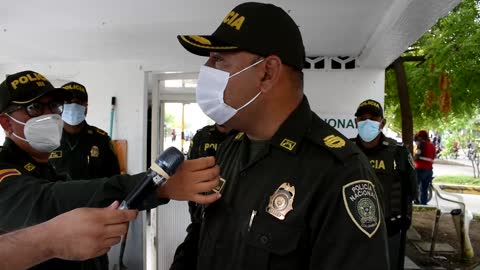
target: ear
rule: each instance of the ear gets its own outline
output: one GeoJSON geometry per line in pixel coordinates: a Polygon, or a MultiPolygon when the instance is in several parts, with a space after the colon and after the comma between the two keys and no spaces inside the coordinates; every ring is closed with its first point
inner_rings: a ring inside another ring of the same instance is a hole
{"type": "Polygon", "coordinates": [[[380,129],[383,129],[385,126],[387,121],[385,121],[387,120],[383,118],[380,123],[380,129]]]}
{"type": "Polygon", "coordinates": [[[0,114],[0,124],[8,136],[9,135],[13,132],[12,126],[11,126],[9,117],[5,114],[0,114]]]}
{"type": "Polygon", "coordinates": [[[283,67],[281,59],[278,56],[272,55],[265,58],[265,73],[263,77],[261,83],[260,88],[265,94],[269,91],[278,83],[283,67]]]}

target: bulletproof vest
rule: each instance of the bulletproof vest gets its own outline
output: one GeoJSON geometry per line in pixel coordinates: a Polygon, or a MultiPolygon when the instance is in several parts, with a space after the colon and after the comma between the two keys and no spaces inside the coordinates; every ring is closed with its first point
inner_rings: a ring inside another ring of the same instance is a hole
{"type": "Polygon", "coordinates": [[[401,214],[401,193],[402,189],[401,182],[401,170],[406,168],[401,168],[405,162],[399,162],[399,151],[397,151],[397,145],[386,142],[389,145],[385,145],[370,152],[366,153],[371,165],[380,181],[384,192],[385,214],[386,218],[397,216],[401,214]]]}

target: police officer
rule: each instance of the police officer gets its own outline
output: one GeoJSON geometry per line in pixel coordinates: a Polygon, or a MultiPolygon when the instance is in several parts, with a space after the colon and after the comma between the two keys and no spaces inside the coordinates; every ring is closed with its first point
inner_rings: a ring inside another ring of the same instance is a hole
{"type": "MultiPolygon", "coordinates": [[[[119,163],[110,138],[106,132],[96,127],[88,125],[85,119],[88,107],[88,94],[84,86],[75,82],[70,82],[60,87],[66,89],[71,95],[71,99],[67,100],[63,106],[62,119],[64,121],[62,138],[60,147],[51,153],[49,161],[52,165],[58,174],[64,174],[74,180],[79,179],[91,179],[114,176],[120,173],[119,163]]],[[[97,269],[108,269],[108,257],[105,255],[97,259],[99,265],[97,269]]]]}
{"type": "MultiPolygon", "coordinates": [[[[0,155],[0,210],[2,214],[0,225],[1,232],[7,232],[46,221],[60,214],[79,207],[107,207],[113,200],[121,200],[145,177],[145,173],[130,176],[125,175],[108,178],[91,180],[66,181],[58,175],[48,163],[50,152],[59,147],[63,124],[61,116],[64,101],[69,99],[66,89],[57,89],[41,74],[31,71],[24,71],[8,76],[0,85],[0,123],[7,136],[0,155]]],[[[167,182],[156,190],[145,202],[142,208],[147,209],[166,202],[166,198],[195,201],[199,203],[207,203],[219,199],[217,195],[204,195],[200,193],[209,191],[218,184],[218,167],[214,165],[213,157],[184,162],[167,182]]],[[[49,260],[33,269],[96,269],[88,262],[75,262],[60,260],[49,260]]]]}
{"type": "Polygon", "coordinates": [[[89,125],[85,119],[88,108],[88,96],[85,86],[75,82],[70,82],[61,87],[71,93],[72,98],[65,103],[63,109],[62,118],[64,122],[63,132],[60,147],[51,153],[49,162],[53,165],[57,173],[68,173],[72,179],[89,179],[105,177],[109,177],[120,173],[119,163],[110,138],[106,132],[96,127],[89,125]]]}
{"type": "Polygon", "coordinates": [[[196,90],[197,104],[214,122],[241,132],[226,138],[217,151],[217,161],[221,169],[221,177],[226,182],[215,189],[223,195],[220,200],[205,207],[200,232],[197,257],[197,269],[383,269],[389,268],[379,185],[373,171],[366,158],[356,146],[312,112],[303,91],[303,68],[305,57],[305,50],[298,26],[284,10],[271,4],[248,2],[239,5],[229,12],[215,32],[211,36],[185,35],[178,36],[180,43],[191,53],[209,57],[206,65],[201,67],[196,90]]]}
{"type": "Polygon", "coordinates": [[[189,150],[187,155],[188,159],[195,159],[201,157],[211,156],[215,156],[218,149],[219,144],[224,141],[230,131],[230,129],[226,127],[216,124],[212,125],[208,125],[198,130],[192,139],[189,150]]]}
{"type": "Polygon", "coordinates": [[[357,137],[353,139],[360,148],[367,156],[380,181],[384,191],[385,219],[389,238],[390,269],[403,269],[404,265],[404,261],[406,240],[406,232],[411,224],[412,212],[412,203],[416,196],[417,181],[412,158],[406,147],[402,144],[384,135],[381,130],[385,125],[386,121],[383,116],[383,109],[379,102],[369,99],[360,103],[355,114],[358,131],[357,137]]]}
{"type": "MultiPolygon", "coordinates": [[[[188,204],[191,217],[191,223],[188,227],[186,232],[190,232],[181,244],[177,248],[170,270],[181,269],[195,269],[197,260],[196,259],[197,247],[199,236],[199,230],[201,225],[203,210],[202,205],[189,201],[188,204]]],[[[228,136],[231,132],[232,135],[235,131],[232,131],[228,128],[217,124],[212,125],[208,125],[197,131],[193,138],[187,155],[188,159],[195,159],[208,156],[215,156],[219,146],[228,136]]]]}

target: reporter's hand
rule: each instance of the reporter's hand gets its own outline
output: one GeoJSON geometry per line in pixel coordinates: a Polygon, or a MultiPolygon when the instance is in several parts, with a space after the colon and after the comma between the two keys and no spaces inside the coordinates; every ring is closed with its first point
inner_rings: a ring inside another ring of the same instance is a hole
{"type": "Polygon", "coordinates": [[[110,247],[120,242],[122,236],[127,232],[128,226],[128,222],[136,218],[138,210],[118,210],[119,203],[116,201],[107,208],[78,208],[58,216],[45,223],[45,229],[51,231],[52,236],[48,244],[51,246],[50,250],[56,258],[71,260],[84,260],[102,255],[109,251],[110,247]]]}
{"type": "Polygon", "coordinates": [[[161,198],[167,198],[177,200],[187,200],[196,202],[202,204],[208,204],[220,199],[220,194],[214,193],[207,195],[201,194],[207,192],[211,192],[214,187],[219,183],[220,175],[220,168],[215,163],[214,157],[204,157],[198,159],[188,160],[184,161],[166,183],[157,189],[157,195],[161,198]]]}

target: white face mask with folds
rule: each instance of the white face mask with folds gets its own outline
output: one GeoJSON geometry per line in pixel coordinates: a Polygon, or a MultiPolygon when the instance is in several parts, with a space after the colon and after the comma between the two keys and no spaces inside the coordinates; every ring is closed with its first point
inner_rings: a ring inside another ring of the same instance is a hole
{"type": "Polygon", "coordinates": [[[261,93],[261,91],[249,101],[237,109],[230,106],[224,102],[224,93],[229,80],[231,78],[251,68],[265,60],[262,59],[232,75],[227,72],[206,66],[201,66],[198,78],[196,92],[196,100],[202,111],[216,123],[222,125],[229,120],[239,111],[246,107],[258,98],[261,93]]]}
{"type": "Polygon", "coordinates": [[[23,138],[14,133],[12,133],[15,137],[21,140],[29,143],[31,147],[40,152],[48,153],[54,150],[60,146],[61,139],[63,130],[63,121],[59,114],[49,114],[43,115],[29,119],[26,123],[20,121],[7,114],[12,120],[19,124],[24,125],[24,130],[25,138],[23,138]]]}

